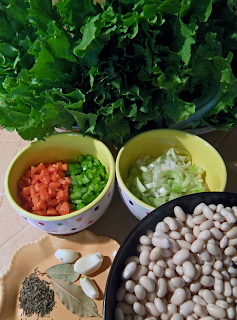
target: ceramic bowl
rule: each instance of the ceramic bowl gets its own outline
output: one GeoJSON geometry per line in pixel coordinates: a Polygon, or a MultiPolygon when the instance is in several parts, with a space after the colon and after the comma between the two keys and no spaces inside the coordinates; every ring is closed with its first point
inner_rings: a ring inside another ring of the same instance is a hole
{"type": "Polygon", "coordinates": [[[5,180],[5,190],[8,200],[17,213],[30,224],[49,233],[56,234],[71,234],[85,229],[95,223],[104,213],[108,207],[112,199],[115,185],[115,161],[110,151],[106,145],[100,141],[90,136],[84,136],[79,133],[58,133],[46,137],[44,141],[34,141],[21,150],[15,157],[10,164],[6,173],[5,180]],[[85,207],[80,210],[62,216],[48,217],[35,215],[23,209],[19,204],[17,183],[20,178],[31,165],[36,165],[42,162],[44,163],[49,162],[53,163],[60,160],[65,162],[75,160],[81,154],[90,154],[99,159],[104,166],[109,174],[109,179],[105,187],[99,196],[93,201],[85,207]]]}
{"type": "Polygon", "coordinates": [[[181,206],[185,213],[192,213],[194,209],[199,203],[203,202],[208,205],[213,204],[222,204],[226,207],[232,207],[237,205],[237,193],[221,192],[204,192],[202,193],[192,194],[172,200],[160,206],[153,211],[146,217],[138,223],[128,235],[118,251],[113,262],[107,281],[104,298],[103,315],[103,320],[114,320],[114,312],[117,302],[116,297],[116,293],[121,283],[121,274],[124,268],[125,262],[126,259],[131,256],[138,256],[137,247],[140,243],[139,238],[146,233],[147,229],[154,231],[156,224],[161,221],[167,216],[174,216],[173,212],[174,206],[181,206]]]}
{"type": "Polygon", "coordinates": [[[203,139],[196,135],[184,131],[171,129],[156,129],[139,134],[131,139],[120,149],[116,159],[116,174],[120,195],[125,204],[133,215],[140,220],[147,216],[155,208],[143,202],[133,195],[130,190],[126,187],[125,182],[128,177],[129,168],[137,159],[141,154],[145,155],[149,155],[151,159],[161,156],[165,150],[173,147],[185,150],[192,156],[192,163],[204,169],[206,174],[206,182],[208,185],[210,191],[224,191],[227,180],[227,172],[225,164],[221,156],[213,146],[203,139]]]}

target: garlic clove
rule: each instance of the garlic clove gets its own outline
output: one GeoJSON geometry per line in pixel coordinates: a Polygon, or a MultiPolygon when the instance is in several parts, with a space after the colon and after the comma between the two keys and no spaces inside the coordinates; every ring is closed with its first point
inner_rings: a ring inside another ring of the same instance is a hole
{"type": "Polygon", "coordinates": [[[100,267],[103,261],[103,256],[101,253],[97,252],[98,253],[89,254],[80,258],[75,262],[74,267],[74,271],[75,271],[81,274],[86,275],[90,274],[98,270],[100,267]]]}
{"type": "Polygon", "coordinates": [[[55,253],[55,257],[60,261],[64,263],[71,263],[75,261],[80,255],[77,251],[69,249],[58,249],[55,253]]]}
{"type": "Polygon", "coordinates": [[[97,287],[94,281],[88,277],[86,276],[82,276],[80,280],[81,287],[84,293],[89,297],[93,299],[95,299],[99,297],[99,292],[97,287]]]}

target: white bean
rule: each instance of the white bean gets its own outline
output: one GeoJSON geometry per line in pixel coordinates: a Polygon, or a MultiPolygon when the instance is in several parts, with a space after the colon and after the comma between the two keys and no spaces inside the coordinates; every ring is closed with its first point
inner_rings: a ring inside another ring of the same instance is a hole
{"type": "Polygon", "coordinates": [[[196,303],[193,310],[196,315],[201,318],[202,317],[207,316],[208,314],[208,313],[205,307],[202,305],[198,303],[196,303]]]}
{"type": "Polygon", "coordinates": [[[162,299],[160,298],[155,298],[154,301],[154,303],[156,307],[160,313],[165,313],[167,309],[166,306],[166,305],[162,299]]]}
{"type": "Polygon", "coordinates": [[[133,307],[129,304],[123,301],[119,302],[118,301],[117,307],[121,308],[121,311],[122,309],[124,315],[128,314],[132,314],[133,312],[133,307]]]}
{"type": "Polygon", "coordinates": [[[139,302],[135,302],[133,305],[133,309],[136,314],[143,316],[146,314],[145,306],[143,305],[139,302]]]}
{"type": "Polygon", "coordinates": [[[163,221],[168,225],[170,230],[172,231],[173,230],[177,230],[178,228],[178,224],[176,219],[168,216],[164,218],[163,221]]]}
{"type": "Polygon", "coordinates": [[[226,311],[220,307],[216,305],[212,304],[208,304],[207,306],[207,310],[209,314],[215,318],[219,319],[223,319],[226,318],[226,311]]]}
{"type": "Polygon", "coordinates": [[[147,312],[153,316],[158,317],[160,316],[160,313],[153,302],[148,302],[145,304],[145,308],[147,312]]]}
{"type": "Polygon", "coordinates": [[[161,256],[162,252],[162,248],[160,247],[155,247],[151,250],[150,254],[149,259],[150,257],[150,260],[154,261],[156,260],[161,256]]]}
{"type": "Polygon", "coordinates": [[[159,278],[158,281],[158,286],[157,297],[162,298],[166,295],[167,289],[167,282],[165,278],[159,278]]]}
{"type": "Polygon", "coordinates": [[[190,255],[190,253],[187,249],[183,248],[185,249],[181,249],[173,256],[173,260],[174,264],[178,265],[182,265],[182,263],[188,259],[190,255]]]}
{"type": "Polygon", "coordinates": [[[139,258],[140,264],[144,266],[148,266],[150,262],[150,252],[148,250],[144,250],[140,253],[139,258]]]}
{"type": "Polygon", "coordinates": [[[193,264],[189,261],[185,261],[182,266],[183,266],[184,274],[186,276],[190,278],[194,278],[195,274],[195,269],[193,264]]]}
{"type": "Polygon", "coordinates": [[[122,273],[122,279],[126,280],[128,279],[133,275],[137,268],[138,267],[136,262],[131,262],[127,264],[124,269],[122,273]]]}
{"type": "Polygon", "coordinates": [[[179,306],[184,303],[184,302],[186,298],[186,291],[182,288],[177,288],[172,295],[170,300],[172,304],[177,305],[175,306],[179,306]]]}
{"type": "Polygon", "coordinates": [[[136,296],[139,300],[143,300],[146,296],[146,291],[144,287],[142,285],[138,284],[136,286],[135,284],[134,291],[134,292],[136,296]]]}
{"type": "Polygon", "coordinates": [[[152,244],[155,246],[161,247],[163,249],[169,249],[170,245],[170,243],[168,239],[164,237],[158,237],[154,236],[152,239],[152,244]]]}
{"type": "Polygon", "coordinates": [[[147,276],[144,275],[140,277],[139,282],[148,292],[151,292],[155,290],[155,284],[153,280],[147,276]]]}
{"type": "Polygon", "coordinates": [[[198,239],[194,241],[191,246],[191,251],[194,253],[196,253],[202,250],[204,246],[205,242],[203,239],[198,239]]]}
{"type": "Polygon", "coordinates": [[[233,215],[235,214],[231,212],[225,208],[222,208],[220,212],[222,216],[224,216],[227,222],[234,223],[232,224],[236,223],[237,219],[235,215],[233,215]]]}
{"type": "Polygon", "coordinates": [[[183,210],[180,206],[175,206],[174,209],[174,213],[177,219],[178,219],[183,222],[185,222],[186,216],[185,212],[183,210]]]}
{"type": "Polygon", "coordinates": [[[202,296],[204,300],[205,300],[207,304],[214,304],[216,299],[215,298],[215,297],[211,291],[207,289],[205,289],[203,290],[203,294],[202,296]]]}
{"type": "Polygon", "coordinates": [[[195,304],[192,300],[187,300],[189,301],[186,301],[182,304],[180,306],[180,313],[185,317],[186,317],[191,314],[193,313],[193,311],[195,304]]]}
{"type": "Polygon", "coordinates": [[[124,314],[121,308],[120,307],[116,307],[114,313],[115,320],[124,320],[124,314]]]}
{"type": "Polygon", "coordinates": [[[124,296],[124,301],[131,305],[138,300],[135,294],[130,293],[126,293],[124,296]]]}
{"type": "Polygon", "coordinates": [[[124,285],[124,289],[125,288],[127,292],[132,293],[134,293],[134,288],[136,284],[133,280],[127,280],[124,285]]]}
{"type": "Polygon", "coordinates": [[[139,240],[142,245],[150,245],[151,243],[151,238],[146,235],[142,235],[139,240]]]}

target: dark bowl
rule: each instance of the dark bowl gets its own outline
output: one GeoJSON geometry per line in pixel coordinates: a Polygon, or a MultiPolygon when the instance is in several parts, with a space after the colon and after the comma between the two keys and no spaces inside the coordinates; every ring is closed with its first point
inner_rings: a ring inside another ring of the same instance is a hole
{"type": "Polygon", "coordinates": [[[125,239],[117,253],[110,270],[106,285],[104,298],[103,313],[103,320],[114,320],[114,312],[116,305],[116,293],[121,283],[121,274],[124,267],[124,262],[129,256],[138,255],[137,250],[137,246],[139,243],[139,239],[141,235],[145,234],[148,229],[154,230],[157,223],[163,220],[167,216],[174,216],[173,212],[173,208],[178,205],[187,213],[192,214],[193,210],[198,203],[205,202],[207,205],[212,204],[218,204],[222,203],[223,205],[232,207],[237,205],[237,194],[228,192],[205,192],[185,196],[175,199],[155,209],[146,217],[138,223],[125,239]]]}

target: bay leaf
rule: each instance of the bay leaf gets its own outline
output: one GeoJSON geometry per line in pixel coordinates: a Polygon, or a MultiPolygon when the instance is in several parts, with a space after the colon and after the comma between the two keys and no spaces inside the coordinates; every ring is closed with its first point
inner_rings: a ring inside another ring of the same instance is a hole
{"type": "Polygon", "coordinates": [[[46,270],[46,273],[49,278],[60,279],[67,281],[68,281],[71,283],[75,282],[78,278],[79,278],[80,274],[74,271],[74,266],[70,264],[58,264],[46,270]]]}
{"type": "Polygon", "coordinates": [[[58,296],[60,300],[68,310],[69,310],[80,317],[100,317],[98,313],[97,307],[94,301],[86,295],[83,291],[81,287],[75,284],[71,284],[70,282],[59,279],[51,279],[51,282],[55,291],[58,296]]]}

